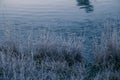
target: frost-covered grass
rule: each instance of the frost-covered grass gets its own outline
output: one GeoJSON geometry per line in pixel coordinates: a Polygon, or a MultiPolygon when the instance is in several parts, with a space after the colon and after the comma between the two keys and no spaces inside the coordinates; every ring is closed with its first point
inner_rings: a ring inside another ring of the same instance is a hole
{"type": "Polygon", "coordinates": [[[95,60],[94,62],[89,64],[84,62],[84,57],[82,57],[82,50],[84,47],[81,38],[76,37],[78,38],[73,37],[71,38],[67,38],[60,36],[48,34],[40,34],[38,42],[31,41],[27,43],[29,44],[24,46],[27,46],[23,48],[22,49],[21,44],[12,41],[8,41],[3,43],[1,43],[0,50],[0,80],[120,80],[120,43],[119,38],[120,34],[115,31],[113,31],[113,33],[108,35],[104,33],[99,42],[95,42],[95,51],[94,49],[95,55],[95,60]]]}
{"type": "Polygon", "coordinates": [[[83,69],[84,67],[85,66],[81,64],[82,60],[81,51],[81,43],[80,39],[72,38],[65,39],[65,38],[59,36],[59,37],[52,36],[48,34],[41,34],[40,37],[39,42],[35,43],[28,42],[30,43],[28,44],[32,46],[30,47],[27,46],[29,45],[25,45],[24,49],[22,48],[21,48],[20,44],[14,43],[16,42],[9,41],[2,43],[0,47],[0,80],[65,80],[70,79],[70,80],[83,78],[84,73],[83,75],[85,69],[83,69]]]}
{"type": "Polygon", "coordinates": [[[92,67],[94,68],[95,72],[95,76],[94,80],[120,80],[120,33],[115,30],[112,30],[114,31],[110,34],[111,33],[103,33],[102,37],[101,38],[99,43],[97,43],[99,44],[94,46],[96,47],[95,54],[95,62],[92,67]]]}
{"type": "Polygon", "coordinates": [[[115,69],[120,69],[120,33],[116,32],[118,31],[113,31],[112,34],[109,34],[108,37],[105,37],[106,34],[103,35],[100,43],[98,44],[100,45],[96,45],[95,58],[96,56],[96,65],[100,65],[106,67],[113,67],[115,69]]]}

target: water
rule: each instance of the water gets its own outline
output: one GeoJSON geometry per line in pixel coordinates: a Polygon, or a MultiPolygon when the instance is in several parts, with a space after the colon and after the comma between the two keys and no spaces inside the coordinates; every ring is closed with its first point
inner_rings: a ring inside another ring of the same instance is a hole
{"type": "Polygon", "coordinates": [[[32,34],[33,32],[35,39],[41,30],[42,31],[46,30],[48,31],[60,33],[64,35],[75,36],[84,36],[85,38],[85,43],[87,51],[85,52],[91,52],[90,45],[92,45],[94,36],[100,36],[100,33],[103,32],[105,27],[109,28],[110,27],[117,28],[119,31],[120,23],[120,4],[119,6],[120,1],[118,0],[46,0],[48,1],[44,0],[0,0],[0,36],[1,40],[7,37],[13,36],[17,36],[16,40],[17,39],[21,39],[24,41],[28,38],[32,31],[32,34]]]}

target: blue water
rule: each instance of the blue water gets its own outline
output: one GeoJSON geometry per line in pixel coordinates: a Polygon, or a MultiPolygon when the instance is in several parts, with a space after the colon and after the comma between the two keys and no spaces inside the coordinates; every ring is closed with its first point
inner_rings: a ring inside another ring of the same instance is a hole
{"type": "Polygon", "coordinates": [[[9,27],[13,25],[26,30],[31,30],[33,27],[35,30],[43,28],[48,30],[57,31],[68,33],[70,34],[75,33],[80,33],[80,31],[86,28],[85,26],[87,26],[88,29],[89,27],[89,30],[93,30],[91,27],[95,28],[92,26],[88,26],[90,25],[96,25],[98,21],[99,22],[103,22],[108,21],[109,18],[114,19],[117,17],[119,18],[120,9],[119,0],[46,0],[48,1],[42,0],[1,0],[0,3],[0,25],[5,24],[9,25],[9,27]]]}
{"type": "MultiPolygon", "coordinates": [[[[120,4],[120,0],[0,0],[0,39],[9,38],[15,36],[17,36],[16,40],[17,39],[21,39],[24,41],[29,38],[29,34],[30,35],[32,31],[34,38],[37,38],[37,35],[39,35],[41,31],[46,31],[59,33],[64,35],[75,36],[84,36],[85,40],[84,44],[86,45],[85,50],[86,53],[92,52],[91,46],[93,42],[93,38],[96,36],[98,37],[104,30],[105,32],[105,28],[111,28],[109,27],[115,28],[118,30],[120,30],[120,4]]],[[[85,54],[89,56],[91,54],[85,54]]]]}

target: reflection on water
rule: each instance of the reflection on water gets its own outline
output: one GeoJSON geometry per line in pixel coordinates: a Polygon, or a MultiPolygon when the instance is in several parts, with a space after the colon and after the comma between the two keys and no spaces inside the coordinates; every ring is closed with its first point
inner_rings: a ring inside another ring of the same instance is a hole
{"type": "Polygon", "coordinates": [[[86,9],[84,10],[88,13],[93,11],[93,4],[92,6],[89,0],[77,0],[78,4],[79,7],[80,5],[80,9],[86,9]]]}

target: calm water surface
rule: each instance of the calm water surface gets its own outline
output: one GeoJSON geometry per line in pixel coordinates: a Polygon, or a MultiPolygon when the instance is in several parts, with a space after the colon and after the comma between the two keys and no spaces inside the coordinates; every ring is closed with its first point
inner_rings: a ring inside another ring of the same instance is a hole
{"type": "MultiPolygon", "coordinates": [[[[5,38],[6,34],[8,36],[14,35],[12,36],[16,36],[19,35],[19,38],[23,40],[26,40],[32,31],[32,34],[33,32],[35,38],[36,38],[40,31],[46,30],[54,32],[61,33],[65,35],[80,36],[85,36],[85,40],[86,48],[87,49],[92,46],[88,46],[86,45],[91,45],[91,43],[93,43],[92,39],[95,35],[98,36],[100,35],[98,34],[104,31],[104,27],[108,27],[118,28],[119,31],[120,23],[120,0],[0,0],[0,36],[1,40],[5,38]]],[[[87,52],[90,52],[88,49],[87,52]]]]}

